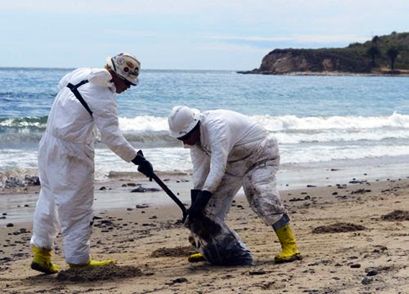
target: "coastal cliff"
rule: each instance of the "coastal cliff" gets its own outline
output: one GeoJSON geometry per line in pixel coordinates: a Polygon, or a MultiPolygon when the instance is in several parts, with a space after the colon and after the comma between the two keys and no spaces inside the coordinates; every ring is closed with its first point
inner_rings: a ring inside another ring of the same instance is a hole
{"type": "Polygon", "coordinates": [[[409,33],[394,33],[380,37],[376,36],[373,39],[363,43],[354,43],[344,48],[301,49],[275,49],[263,57],[260,67],[251,71],[239,72],[241,73],[264,74],[319,73],[362,73],[366,74],[377,73],[384,74],[391,73],[395,74],[404,73],[409,73],[409,33]]]}

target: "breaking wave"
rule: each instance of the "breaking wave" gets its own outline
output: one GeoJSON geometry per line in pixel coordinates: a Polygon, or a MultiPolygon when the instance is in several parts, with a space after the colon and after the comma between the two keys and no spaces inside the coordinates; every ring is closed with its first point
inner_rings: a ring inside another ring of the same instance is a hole
{"type": "MultiPolygon", "coordinates": [[[[275,135],[281,144],[316,143],[343,142],[401,140],[409,140],[409,115],[394,113],[389,116],[377,116],[367,117],[361,116],[299,117],[292,115],[279,116],[259,115],[251,117],[262,124],[267,130],[275,135]]],[[[143,144],[147,146],[176,146],[176,141],[168,135],[167,117],[143,116],[138,116],[133,118],[119,118],[119,125],[125,136],[129,141],[143,144]]],[[[0,141],[6,144],[37,143],[46,126],[47,117],[43,117],[7,118],[0,119],[0,141]]]]}

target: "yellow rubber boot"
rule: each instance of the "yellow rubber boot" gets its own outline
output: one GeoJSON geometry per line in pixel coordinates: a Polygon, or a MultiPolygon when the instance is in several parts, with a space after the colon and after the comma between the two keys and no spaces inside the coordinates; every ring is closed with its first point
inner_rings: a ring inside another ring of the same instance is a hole
{"type": "Polygon", "coordinates": [[[275,256],[275,262],[280,263],[289,262],[302,259],[301,255],[296,244],[296,240],[293,232],[289,224],[287,224],[276,230],[275,231],[281,244],[282,250],[279,254],[275,256]]]}
{"type": "Polygon", "coordinates": [[[203,254],[199,253],[195,253],[193,254],[188,257],[188,261],[192,263],[204,261],[206,261],[206,260],[203,254]]]}
{"type": "Polygon", "coordinates": [[[69,264],[69,267],[72,268],[80,268],[97,267],[101,267],[113,264],[117,263],[115,262],[117,261],[109,259],[105,260],[94,260],[90,259],[87,264],[69,264]]]}
{"type": "Polygon", "coordinates": [[[34,246],[32,246],[33,259],[31,264],[31,268],[37,271],[42,272],[46,274],[53,274],[58,272],[62,269],[61,268],[60,266],[51,262],[51,249],[47,249],[34,246]]]}

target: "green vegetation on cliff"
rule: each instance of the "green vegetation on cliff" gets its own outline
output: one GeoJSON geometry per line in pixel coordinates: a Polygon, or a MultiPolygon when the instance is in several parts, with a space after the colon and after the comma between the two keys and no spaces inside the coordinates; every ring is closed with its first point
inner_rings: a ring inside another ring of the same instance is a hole
{"type": "Polygon", "coordinates": [[[409,73],[409,33],[398,33],[394,32],[389,35],[379,36],[375,36],[370,40],[363,43],[353,43],[344,48],[297,49],[276,49],[267,54],[263,59],[259,68],[252,71],[242,73],[283,74],[295,72],[323,72],[368,73],[409,73]]]}
{"type": "Polygon", "coordinates": [[[395,70],[396,69],[402,69],[409,70],[409,33],[398,33],[394,32],[390,35],[378,36],[373,37],[373,39],[363,43],[355,43],[351,44],[347,47],[339,50],[345,50],[345,52],[350,52],[355,55],[357,59],[370,59],[372,63],[372,56],[374,60],[374,64],[371,64],[371,68],[390,68],[393,60],[395,70]],[[394,60],[390,59],[397,53],[394,60]]]}

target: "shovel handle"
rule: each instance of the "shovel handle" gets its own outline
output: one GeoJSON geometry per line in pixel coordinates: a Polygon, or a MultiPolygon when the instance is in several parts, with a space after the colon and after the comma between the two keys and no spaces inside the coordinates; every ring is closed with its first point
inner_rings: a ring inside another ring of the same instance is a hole
{"type": "Polygon", "coordinates": [[[185,207],[178,197],[168,188],[166,184],[164,184],[162,180],[154,173],[152,177],[152,178],[166,193],[180,208],[182,211],[183,217],[182,221],[183,223],[187,216],[187,211],[185,207]]]}

